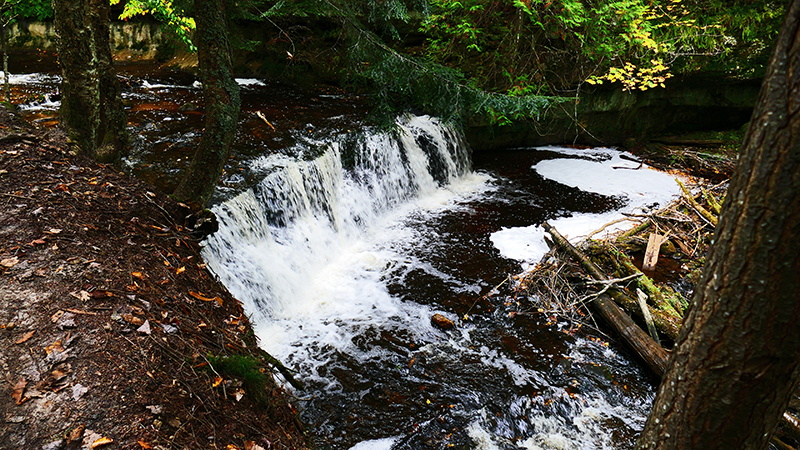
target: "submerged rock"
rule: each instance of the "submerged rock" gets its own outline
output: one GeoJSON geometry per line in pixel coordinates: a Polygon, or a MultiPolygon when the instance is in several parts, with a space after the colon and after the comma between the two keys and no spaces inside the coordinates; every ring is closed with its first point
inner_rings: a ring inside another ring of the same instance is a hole
{"type": "Polygon", "coordinates": [[[431,317],[431,321],[432,325],[444,330],[448,330],[452,329],[456,326],[453,321],[440,314],[436,313],[431,317]]]}

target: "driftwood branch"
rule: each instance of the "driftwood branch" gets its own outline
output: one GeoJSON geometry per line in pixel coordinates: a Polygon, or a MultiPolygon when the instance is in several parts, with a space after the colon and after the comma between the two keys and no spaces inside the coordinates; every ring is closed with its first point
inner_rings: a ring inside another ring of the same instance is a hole
{"type": "Polygon", "coordinates": [[[657,331],[649,308],[646,303],[647,295],[639,289],[637,287],[636,293],[640,308],[642,311],[648,331],[655,342],[659,342],[657,331]]]}
{"type": "Polygon", "coordinates": [[[256,111],[256,115],[261,119],[274,131],[276,131],[275,127],[269,122],[261,111],[256,111]]]}
{"type": "Polygon", "coordinates": [[[705,219],[709,221],[715,228],[718,222],[718,218],[699,204],[681,181],[676,180],[680,187],[684,195],[684,197],[695,210],[705,219]]]}

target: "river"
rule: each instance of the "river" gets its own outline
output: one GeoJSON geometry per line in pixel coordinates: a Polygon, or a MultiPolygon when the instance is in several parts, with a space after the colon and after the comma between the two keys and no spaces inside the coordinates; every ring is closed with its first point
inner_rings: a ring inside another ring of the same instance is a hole
{"type": "MultiPolygon", "coordinates": [[[[328,88],[309,90],[257,79],[241,79],[243,108],[233,156],[211,203],[221,228],[203,242],[203,255],[213,272],[247,308],[263,348],[295,370],[308,389],[292,393],[319,449],[396,449],[447,448],[514,449],[631,449],[655,394],[653,380],[618,342],[599,332],[539,311],[534,299],[513,295],[507,288],[546,252],[540,223],[546,219],[572,238],[584,234],[628,211],[662,205],[678,191],[671,177],[626,160],[615,149],[533,148],[501,150],[473,155],[458,130],[427,116],[399,116],[395,130],[384,131],[363,125],[367,109],[361,97],[328,88]],[[431,324],[434,313],[454,321],[454,329],[444,330],[431,324]]],[[[125,160],[127,171],[168,191],[188,162],[201,130],[201,88],[188,76],[135,65],[122,67],[134,150],[125,160]]],[[[29,119],[52,125],[59,78],[32,64],[34,73],[12,77],[17,98],[29,119]]]]}

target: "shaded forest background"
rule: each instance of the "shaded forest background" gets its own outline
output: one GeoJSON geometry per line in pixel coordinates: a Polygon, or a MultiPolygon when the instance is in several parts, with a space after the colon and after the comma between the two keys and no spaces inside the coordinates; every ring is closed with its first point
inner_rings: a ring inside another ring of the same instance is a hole
{"type": "MultiPolygon", "coordinates": [[[[373,95],[377,117],[388,118],[403,110],[416,110],[473,125],[508,125],[521,120],[541,118],[550,108],[583,94],[597,92],[637,92],[689,84],[741,83],[761,79],[788,2],[752,0],[604,0],[600,1],[550,0],[432,0],[347,1],[327,0],[265,1],[251,0],[228,5],[234,71],[239,74],[268,76],[305,84],[327,83],[373,95]]],[[[112,4],[111,17],[116,20],[160,21],[168,38],[160,45],[158,58],[164,60],[193,51],[194,21],[191,17],[192,2],[137,0],[112,4]]],[[[48,0],[5,0],[6,21],[49,21],[54,16],[48,0]]],[[[749,94],[744,103],[754,104],[756,94],[749,94]]]]}

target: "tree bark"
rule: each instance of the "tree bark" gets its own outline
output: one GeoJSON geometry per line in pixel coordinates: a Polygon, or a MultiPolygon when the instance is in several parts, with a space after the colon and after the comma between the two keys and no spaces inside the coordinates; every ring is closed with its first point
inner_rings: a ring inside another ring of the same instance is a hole
{"type": "Polygon", "coordinates": [[[200,143],[187,172],[172,195],[195,209],[202,208],[210,198],[230,153],[230,146],[236,131],[240,106],[239,88],[233,75],[227,27],[227,16],[224,0],[195,0],[195,9],[196,32],[195,39],[205,101],[205,129],[200,143]]]}
{"type": "MultiPolygon", "coordinates": [[[[0,46],[2,47],[3,57],[3,62],[4,84],[3,89],[5,102],[11,102],[10,87],[10,75],[8,71],[8,61],[7,38],[7,24],[5,18],[0,17],[0,46]]],[[[5,8],[3,8],[2,14],[6,14],[5,8]]]]}
{"type": "Polygon", "coordinates": [[[765,449],[790,398],[792,390],[800,380],[800,184],[800,0],[793,0],[775,48],[751,123],[742,147],[739,164],[728,192],[713,245],[668,370],[663,379],[653,408],[638,443],[637,449],[765,449]]]}
{"type": "Polygon", "coordinates": [[[126,121],[121,98],[121,89],[114,70],[109,39],[109,2],[105,0],[53,0],[54,21],[58,37],[58,51],[62,72],[62,103],[60,113],[60,122],[85,155],[102,162],[115,162],[122,156],[127,142],[126,121]]]}

